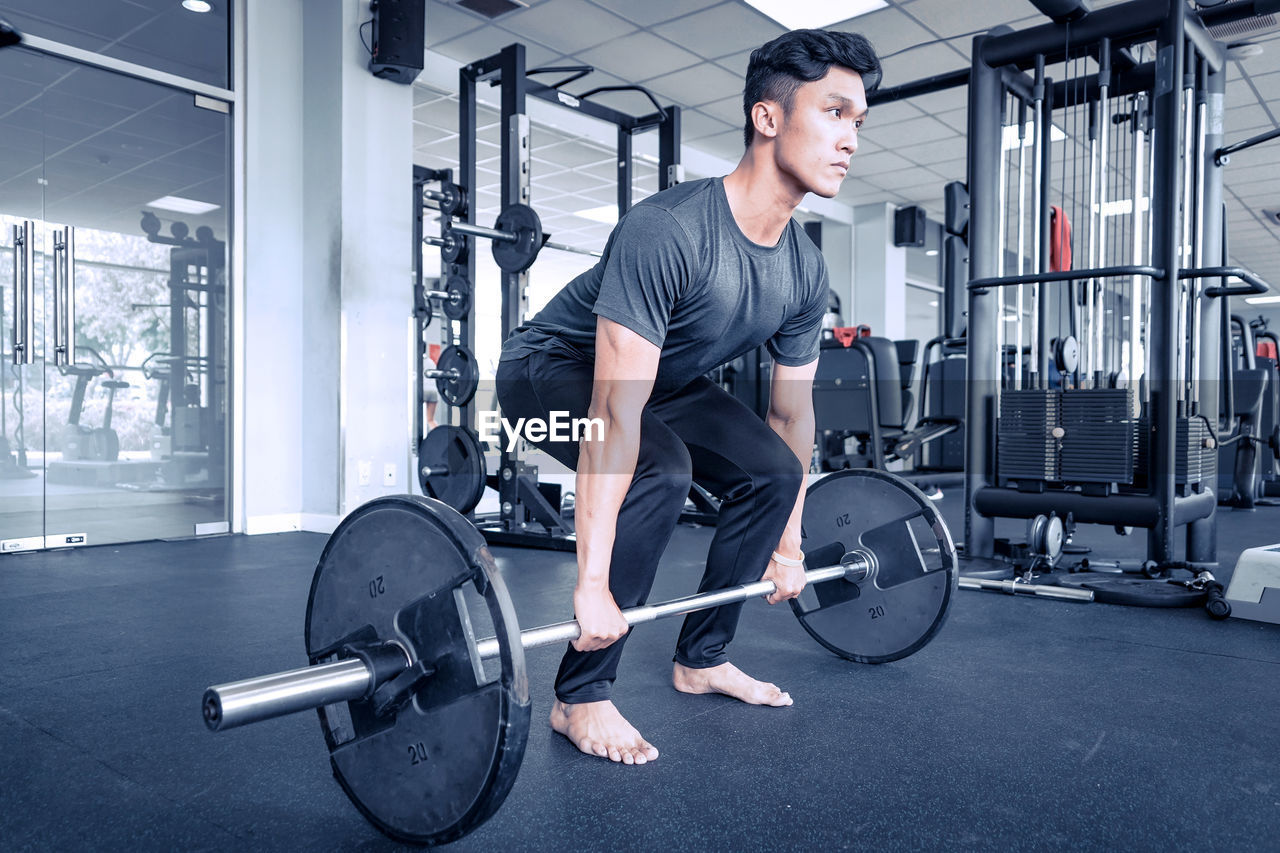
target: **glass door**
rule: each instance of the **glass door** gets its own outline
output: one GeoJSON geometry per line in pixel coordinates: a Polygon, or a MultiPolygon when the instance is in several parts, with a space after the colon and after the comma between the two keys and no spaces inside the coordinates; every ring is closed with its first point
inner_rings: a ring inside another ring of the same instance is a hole
{"type": "Polygon", "coordinates": [[[5,349],[4,427],[9,453],[0,458],[0,546],[8,551],[196,535],[226,531],[227,341],[226,250],[230,114],[223,104],[184,91],[12,47],[0,54],[0,112],[4,112],[4,142],[0,142],[0,225],[4,225],[5,324],[16,335],[5,349]]]}

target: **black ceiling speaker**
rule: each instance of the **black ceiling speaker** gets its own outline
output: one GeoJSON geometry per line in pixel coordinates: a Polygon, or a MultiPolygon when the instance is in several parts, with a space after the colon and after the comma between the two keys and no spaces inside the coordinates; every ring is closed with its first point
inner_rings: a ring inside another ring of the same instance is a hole
{"type": "Polygon", "coordinates": [[[369,69],[374,76],[407,85],[413,82],[424,67],[425,11],[425,0],[375,0],[370,5],[372,13],[372,43],[369,69]]]}
{"type": "Polygon", "coordinates": [[[925,243],[926,213],[924,209],[918,206],[909,206],[897,209],[894,218],[894,245],[900,247],[906,246],[913,247],[923,247],[925,243]]]}

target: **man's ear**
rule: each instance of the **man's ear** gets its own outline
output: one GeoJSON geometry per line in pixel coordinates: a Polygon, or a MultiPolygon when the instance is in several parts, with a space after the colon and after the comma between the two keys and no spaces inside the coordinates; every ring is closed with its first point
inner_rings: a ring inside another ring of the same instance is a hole
{"type": "Polygon", "coordinates": [[[773,138],[777,136],[781,117],[781,107],[778,103],[771,101],[759,101],[752,107],[751,114],[752,121],[755,131],[766,138],[773,138]]]}

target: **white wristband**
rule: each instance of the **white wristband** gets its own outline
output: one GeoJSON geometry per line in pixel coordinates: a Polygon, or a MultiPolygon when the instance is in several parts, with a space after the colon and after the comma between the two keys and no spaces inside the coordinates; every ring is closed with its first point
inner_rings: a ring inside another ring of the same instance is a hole
{"type": "Polygon", "coordinates": [[[775,550],[772,554],[772,559],[779,564],[790,567],[800,567],[804,565],[804,553],[801,552],[799,558],[792,558],[786,557],[780,554],[775,550]]]}

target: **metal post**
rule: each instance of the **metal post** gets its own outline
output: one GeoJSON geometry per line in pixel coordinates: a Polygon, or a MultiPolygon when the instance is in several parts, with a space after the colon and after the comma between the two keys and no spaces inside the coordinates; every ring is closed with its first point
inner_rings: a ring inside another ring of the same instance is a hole
{"type": "MultiPolygon", "coordinates": [[[[1036,151],[1036,202],[1034,211],[1037,272],[1049,272],[1050,266],[1051,220],[1049,214],[1052,172],[1051,130],[1052,126],[1052,80],[1046,77],[1042,90],[1043,96],[1038,105],[1038,132],[1039,146],[1036,151]]],[[[1037,381],[1033,387],[1048,389],[1049,338],[1048,334],[1049,288],[1035,283],[1032,287],[1035,315],[1031,345],[1034,369],[1037,373],[1037,381]]]]}
{"type": "Polygon", "coordinates": [[[677,106],[668,106],[663,109],[664,120],[659,127],[659,190],[665,190],[683,181],[683,167],[681,163],[681,109],[677,106]]]}
{"type": "MultiPolygon", "coordinates": [[[[1019,184],[1018,188],[1017,263],[1017,271],[1020,276],[1026,273],[1025,255],[1026,215],[1026,156],[1025,145],[1026,101],[1020,101],[1018,115],[1018,158],[1019,184]]],[[[1023,385],[1023,358],[1025,295],[1025,285],[1017,284],[1015,303],[1014,333],[1016,339],[1014,359],[1014,389],[1021,389],[1023,385]]]]}
{"type": "Polygon", "coordinates": [[[1176,396],[1179,379],[1177,328],[1178,264],[1181,132],[1180,113],[1184,31],[1186,8],[1182,2],[1171,2],[1168,15],[1160,24],[1157,37],[1157,66],[1154,108],[1153,182],[1151,199],[1152,239],[1152,264],[1164,273],[1152,281],[1149,342],[1151,352],[1150,389],[1150,489],[1157,503],[1157,521],[1148,534],[1148,558],[1162,564],[1173,560],[1177,406],[1176,396]]]}
{"type": "MultiPolygon", "coordinates": [[[[1224,129],[1226,70],[1216,71],[1209,69],[1202,80],[1205,108],[1203,159],[1200,165],[1203,177],[1200,205],[1203,216],[1199,257],[1205,262],[1226,264],[1222,236],[1223,218],[1222,204],[1223,186],[1223,168],[1218,164],[1214,153],[1223,143],[1224,129]]],[[[1218,298],[1203,298],[1202,315],[1197,345],[1199,352],[1200,412],[1216,430],[1220,413],[1220,389],[1223,370],[1231,367],[1221,363],[1222,327],[1226,297],[1218,298]]],[[[1186,543],[1186,557],[1189,562],[1212,563],[1217,562],[1216,539],[1216,508],[1209,516],[1188,525],[1186,543]]],[[[1216,481],[1210,487],[1216,489],[1216,481]]]]}
{"type": "MultiPolygon", "coordinates": [[[[1133,210],[1131,215],[1132,231],[1132,247],[1131,264],[1147,263],[1144,254],[1146,249],[1147,219],[1150,215],[1150,201],[1145,215],[1140,206],[1145,193],[1147,100],[1145,95],[1139,95],[1135,101],[1133,126],[1132,185],[1133,210]]],[[[1136,384],[1145,369],[1145,359],[1139,360],[1139,352],[1144,350],[1141,339],[1142,321],[1144,314],[1143,292],[1148,280],[1144,277],[1134,276],[1129,283],[1130,299],[1129,354],[1127,371],[1130,382],[1136,384]]]]}
{"type": "MultiPolygon", "coordinates": [[[[472,65],[463,67],[460,71],[459,108],[459,179],[471,202],[466,207],[463,221],[474,224],[476,219],[477,177],[477,153],[476,149],[477,117],[476,89],[479,67],[472,65]]],[[[472,310],[468,319],[460,324],[460,344],[475,353],[475,331],[473,322],[476,300],[472,298],[472,310]]],[[[477,278],[477,260],[475,251],[469,251],[462,271],[474,294],[477,278]]],[[[460,424],[465,427],[477,426],[473,399],[460,409],[460,424]]]]}
{"type": "MultiPolygon", "coordinates": [[[[976,491],[993,483],[993,447],[995,432],[994,389],[998,378],[998,355],[988,344],[996,339],[996,297],[990,289],[984,293],[968,290],[968,342],[966,399],[965,472],[965,536],[967,557],[991,558],[994,553],[994,520],[977,512],[973,502],[976,491]]],[[[970,279],[994,276],[999,253],[1003,250],[1003,238],[997,227],[999,199],[996,194],[1002,149],[1002,130],[998,121],[1003,93],[1000,73],[983,62],[981,49],[988,36],[974,37],[972,66],[968,96],[968,185],[970,193],[970,279]]]]}

